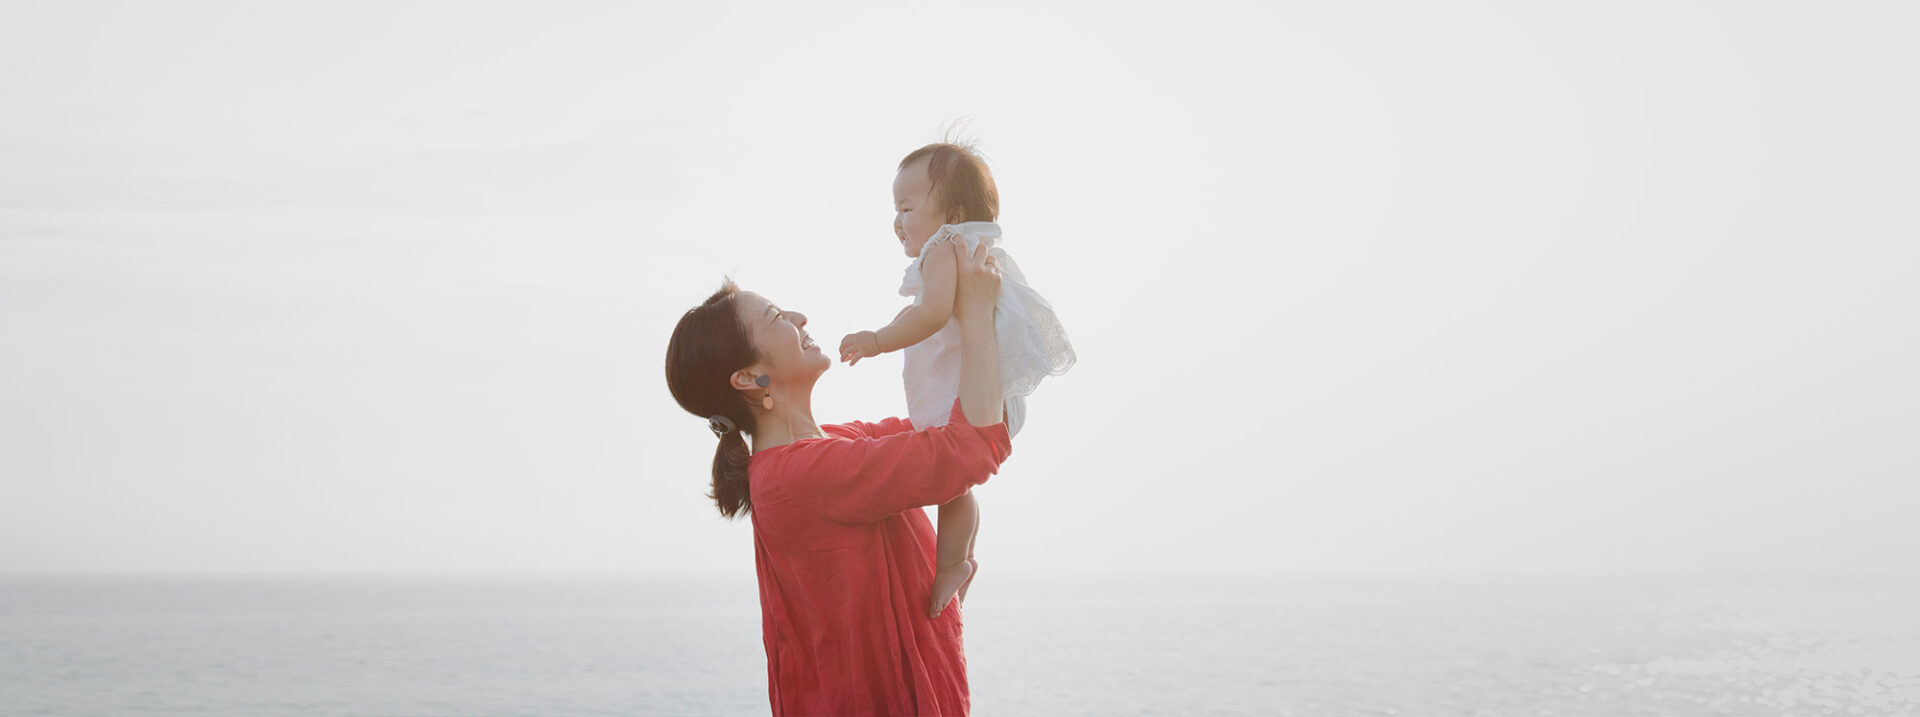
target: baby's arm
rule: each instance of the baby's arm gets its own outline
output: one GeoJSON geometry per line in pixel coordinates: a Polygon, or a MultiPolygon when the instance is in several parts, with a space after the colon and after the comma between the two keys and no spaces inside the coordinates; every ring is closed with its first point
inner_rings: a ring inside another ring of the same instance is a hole
{"type": "Polygon", "coordinates": [[[952,317],[955,293],[956,263],[951,251],[930,246],[921,267],[923,290],[920,302],[904,309],[887,325],[875,331],[864,331],[846,336],[841,343],[841,359],[855,365],[859,359],[902,349],[920,342],[938,332],[952,317]]]}

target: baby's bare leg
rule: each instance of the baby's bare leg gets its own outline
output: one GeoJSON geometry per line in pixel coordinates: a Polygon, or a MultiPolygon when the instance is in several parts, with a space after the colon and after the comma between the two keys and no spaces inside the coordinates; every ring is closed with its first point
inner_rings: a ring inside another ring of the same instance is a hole
{"type": "Polygon", "coordinates": [[[979,573],[979,564],[974,555],[974,548],[977,542],[977,535],[980,523],[980,511],[977,501],[973,501],[970,491],[967,497],[972,506],[971,513],[973,518],[966,549],[966,561],[969,568],[969,574],[966,580],[962,583],[957,596],[961,604],[964,605],[969,587],[973,579],[979,573]]]}
{"type": "Polygon", "coordinates": [[[978,529],[978,505],[970,491],[938,508],[937,565],[931,592],[929,617],[937,617],[945,608],[968,584],[974,572],[972,557],[973,539],[978,529]]]}

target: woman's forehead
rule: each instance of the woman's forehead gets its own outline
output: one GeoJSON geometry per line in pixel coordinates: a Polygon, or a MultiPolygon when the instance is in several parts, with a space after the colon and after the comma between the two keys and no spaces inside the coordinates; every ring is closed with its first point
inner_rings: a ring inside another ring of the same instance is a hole
{"type": "Polygon", "coordinates": [[[773,304],[766,298],[753,292],[743,291],[737,295],[736,305],[743,319],[751,320],[764,314],[773,304]]]}

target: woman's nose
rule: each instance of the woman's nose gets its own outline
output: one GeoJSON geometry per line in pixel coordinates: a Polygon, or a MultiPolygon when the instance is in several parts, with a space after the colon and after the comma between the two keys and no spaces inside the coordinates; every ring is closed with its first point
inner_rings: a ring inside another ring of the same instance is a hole
{"type": "Polygon", "coordinates": [[[802,313],[794,311],[789,311],[788,314],[791,320],[796,327],[804,327],[807,323],[807,317],[802,313]]]}

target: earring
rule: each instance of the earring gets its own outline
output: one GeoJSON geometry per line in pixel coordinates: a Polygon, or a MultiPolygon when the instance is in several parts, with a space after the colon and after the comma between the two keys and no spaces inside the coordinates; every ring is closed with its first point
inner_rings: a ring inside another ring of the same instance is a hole
{"type": "MultiPolygon", "coordinates": [[[[763,397],[762,405],[765,410],[771,411],[774,407],[774,402],[769,389],[763,397]]],[[[765,388],[769,387],[771,382],[770,377],[766,375],[760,375],[755,380],[756,385],[765,388]]]]}

